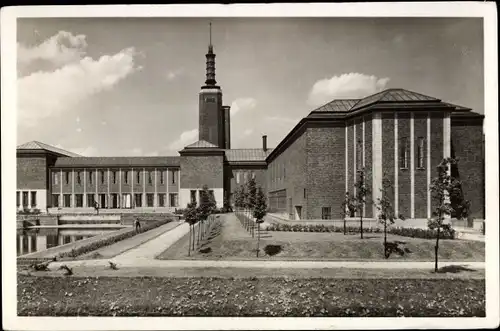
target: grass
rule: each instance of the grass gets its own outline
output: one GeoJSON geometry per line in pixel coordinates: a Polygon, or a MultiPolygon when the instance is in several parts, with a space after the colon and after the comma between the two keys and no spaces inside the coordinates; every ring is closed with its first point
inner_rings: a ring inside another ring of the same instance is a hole
{"type": "Polygon", "coordinates": [[[476,279],[337,279],[331,280],[323,278],[309,279],[293,278],[207,278],[105,277],[84,278],[67,277],[54,281],[54,277],[40,277],[18,276],[18,316],[338,316],[394,317],[399,316],[415,317],[462,316],[485,316],[485,281],[476,279]]]}
{"type": "MultiPolygon", "coordinates": [[[[259,259],[280,260],[330,260],[387,261],[384,257],[383,246],[383,234],[377,233],[371,233],[365,234],[365,239],[360,239],[360,235],[345,235],[339,233],[284,232],[264,231],[261,237],[259,259]]],[[[256,260],[256,241],[241,225],[234,215],[221,216],[221,228],[218,235],[205,242],[188,258],[187,254],[188,236],[184,237],[160,255],[158,259],[203,259],[226,260],[256,260]]],[[[402,255],[394,253],[390,256],[389,261],[433,261],[435,240],[404,237],[393,235],[388,235],[388,242],[398,242],[402,255]]],[[[457,240],[440,240],[439,257],[440,261],[484,261],[484,242],[457,240]]]]}

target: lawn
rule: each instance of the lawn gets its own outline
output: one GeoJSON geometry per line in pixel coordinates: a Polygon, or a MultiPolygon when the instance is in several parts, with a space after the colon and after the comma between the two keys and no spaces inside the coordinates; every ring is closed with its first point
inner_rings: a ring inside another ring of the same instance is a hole
{"type": "MultiPolygon", "coordinates": [[[[385,261],[383,249],[383,234],[377,233],[369,233],[364,235],[365,239],[360,239],[359,234],[344,235],[339,233],[283,232],[263,231],[261,237],[259,259],[280,260],[354,260],[385,261]]],[[[209,240],[204,241],[197,250],[189,258],[187,255],[188,237],[183,238],[160,255],[158,259],[204,259],[227,260],[243,260],[256,259],[256,248],[257,240],[243,228],[237,218],[232,214],[227,214],[219,219],[220,224],[216,223],[209,240]]],[[[415,261],[434,261],[434,240],[388,235],[388,242],[398,242],[401,249],[400,253],[394,252],[388,260],[415,261]]],[[[480,242],[460,240],[440,240],[439,259],[443,261],[484,261],[484,243],[480,242]]]]}
{"type": "Polygon", "coordinates": [[[98,277],[88,278],[62,277],[55,281],[54,277],[18,276],[18,316],[282,316],[387,317],[404,316],[411,317],[466,316],[485,317],[485,281],[477,279],[333,279],[317,278],[313,279],[293,278],[208,278],[98,277]]]}

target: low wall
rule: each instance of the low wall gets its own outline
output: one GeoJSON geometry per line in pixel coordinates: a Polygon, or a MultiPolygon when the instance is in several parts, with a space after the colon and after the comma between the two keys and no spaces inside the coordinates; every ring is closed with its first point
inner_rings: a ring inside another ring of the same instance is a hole
{"type": "Polygon", "coordinates": [[[122,219],[120,215],[113,214],[105,215],[90,215],[84,214],[86,215],[63,215],[59,216],[59,220],[62,221],[83,221],[81,222],[90,221],[103,221],[104,224],[107,221],[116,221],[122,219]]]}
{"type": "Polygon", "coordinates": [[[121,223],[125,225],[133,225],[135,221],[135,220],[139,220],[141,222],[148,222],[160,220],[169,219],[173,221],[179,221],[179,215],[174,215],[170,213],[153,213],[155,214],[149,213],[128,213],[126,214],[122,214],[121,217],[121,223]]]}
{"type": "Polygon", "coordinates": [[[38,215],[17,215],[16,220],[16,225],[17,229],[27,228],[33,226],[58,226],[58,220],[57,216],[53,215],[40,214],[38,215]]]}

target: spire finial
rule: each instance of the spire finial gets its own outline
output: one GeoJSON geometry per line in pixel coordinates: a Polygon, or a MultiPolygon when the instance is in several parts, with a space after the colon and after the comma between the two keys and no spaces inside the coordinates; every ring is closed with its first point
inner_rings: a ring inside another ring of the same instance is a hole
{"type": "Polygon", "coordinates": [[[212,23],[210,20],[209,25],[209,45],[212,45],[212,23]]]}

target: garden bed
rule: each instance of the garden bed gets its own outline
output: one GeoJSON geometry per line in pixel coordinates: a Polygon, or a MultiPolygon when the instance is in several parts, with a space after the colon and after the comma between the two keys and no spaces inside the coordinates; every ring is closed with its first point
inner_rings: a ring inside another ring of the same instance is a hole
{"type": "Polygon", "coordinates": [[[153,277],[89,278],[65,277],[55,282],[53,277],[18,276],[18,316],[269,316],[385,317],[405,316],[410,317],[485,317],[485,281],[476,279],[417,279],[338,279],[330,280],[322,278],[313,279],[269,278],[157,278],[153,277]]]}

